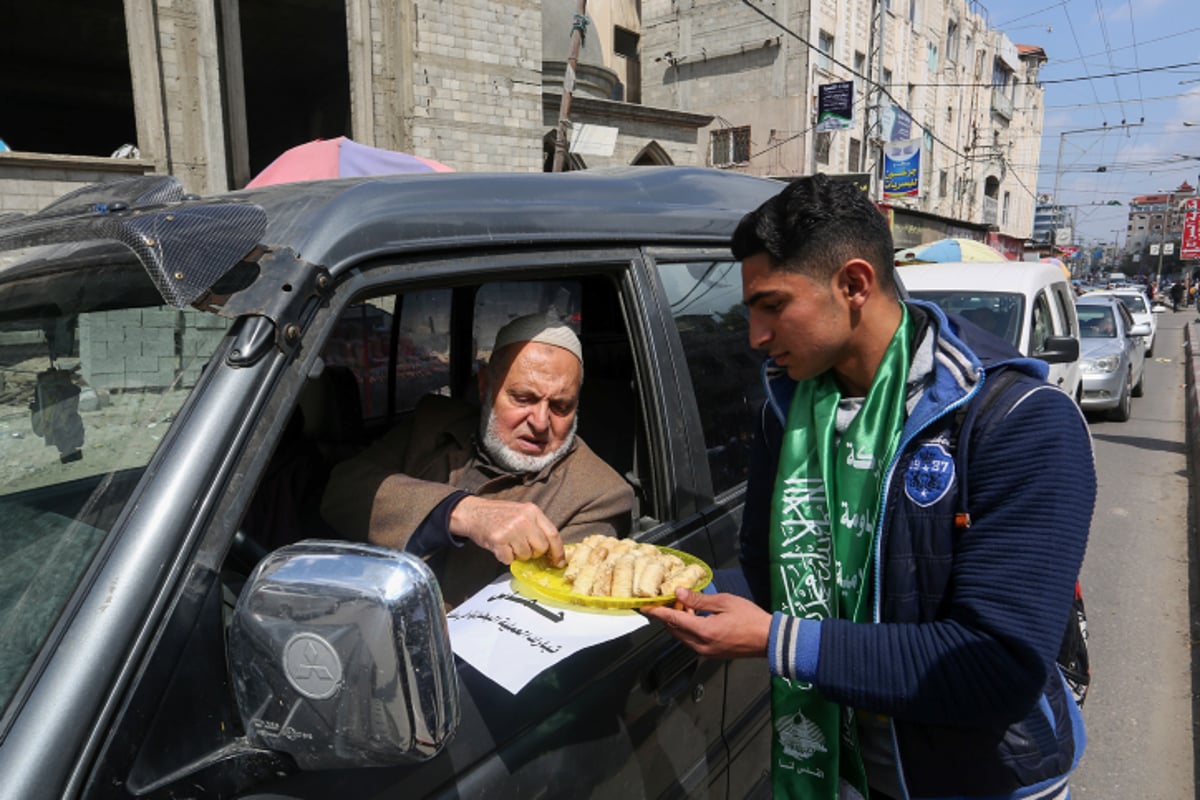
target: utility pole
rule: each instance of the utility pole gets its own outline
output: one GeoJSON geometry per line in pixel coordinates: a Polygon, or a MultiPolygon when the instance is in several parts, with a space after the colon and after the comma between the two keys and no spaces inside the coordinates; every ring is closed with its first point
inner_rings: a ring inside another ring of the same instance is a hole
{"type": "Polygon", "coordinates": [[[586,11],[586,0],[577,0],[577,8],[572,26],[570,50],[563,82],[552,172],[563,172],[567,149],[567,130],[570,125],[569,115],[578,57],[586,31],[587,24],[586,11]]]}

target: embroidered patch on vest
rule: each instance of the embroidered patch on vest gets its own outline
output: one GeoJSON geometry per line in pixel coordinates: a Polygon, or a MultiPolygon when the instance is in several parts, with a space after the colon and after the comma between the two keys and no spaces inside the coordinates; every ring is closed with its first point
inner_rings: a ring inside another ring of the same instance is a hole
{"type": "Polygon", "coordinates": [[[905,491],[909,498],[923,508],[932,505],[940,500],[946,495],[954,481],[955,470],[953,458],[943,445],[934,443],[921,446],[910,461],[905,477],[905,491]]]}

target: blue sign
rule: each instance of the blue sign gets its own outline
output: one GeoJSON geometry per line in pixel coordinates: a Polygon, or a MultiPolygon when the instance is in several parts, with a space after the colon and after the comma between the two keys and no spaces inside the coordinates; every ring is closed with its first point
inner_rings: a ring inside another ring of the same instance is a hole
{"type": "Polygon", "coordinates": [[[883,198],[916,197],[920,191],[921,139],[910,139],[905,141],[891,143],[884,146],[883,198]]]}

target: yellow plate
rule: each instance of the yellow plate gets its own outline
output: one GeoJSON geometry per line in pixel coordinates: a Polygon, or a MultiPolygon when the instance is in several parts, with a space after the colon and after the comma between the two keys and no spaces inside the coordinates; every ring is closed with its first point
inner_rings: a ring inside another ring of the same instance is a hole
{"type": "MultiPolygon", "coordinates": [[[[571,585],[563,577],[566,568],[553,568],[544,557],[527,561],[513,561],[510,570],[517,584],[552,599],[575,605],[597,608],[625,609],[668,604],[676,599],[673,594],[651,597],[612,597],[579,595],[571,591],[571,585]]],[[[685,552],[665,547],[658,547],[663,553],[677,556],[687,564],[698,564],[704,569],[704,576],[691,588],[695,591],[700,591],[710,583],[713,576],[712,569],[703,560],[685,552]]]]}

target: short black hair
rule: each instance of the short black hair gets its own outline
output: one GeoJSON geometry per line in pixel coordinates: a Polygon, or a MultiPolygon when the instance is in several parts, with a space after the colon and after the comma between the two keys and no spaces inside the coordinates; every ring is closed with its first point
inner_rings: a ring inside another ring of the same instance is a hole
{"type": "Polygon", "coordinates": [[[895,290],[893,239],[887,221],[865,193],[854,184],[831,180],[822,173],[792,180],[782,191],[742,218],[732,236],[731,245],[734,256],[740,260],[762,253],[768,254],[774,269],[796,272],[819,278],[828,278],[847,261],[854,258],[866,260],[874,267],[882,288],[895,290]]]}

